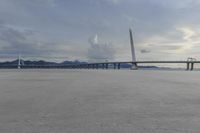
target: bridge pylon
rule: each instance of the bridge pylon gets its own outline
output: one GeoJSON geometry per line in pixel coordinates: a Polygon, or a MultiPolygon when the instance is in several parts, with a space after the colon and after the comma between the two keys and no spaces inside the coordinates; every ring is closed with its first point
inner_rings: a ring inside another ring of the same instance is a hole
{"type": "MultiPolygon", "coordinates": [[[[132,58],[132,62],[136,62],[136,58],[134,44],[132,31],[133,30],[129,29],[130,38],[131,50],[132,58]]],[[[138,66],[137,68],[137,63],[132,63],[131,70],[137,70],[138,66]]]]}

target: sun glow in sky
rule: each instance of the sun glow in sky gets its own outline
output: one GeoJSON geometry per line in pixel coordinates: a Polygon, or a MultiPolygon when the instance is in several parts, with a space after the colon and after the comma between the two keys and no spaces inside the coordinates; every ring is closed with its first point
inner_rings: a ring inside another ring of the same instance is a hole
{"type": "Polygon", "coordinates": [[[130,61],[131,59],[129,39],[129,35],[128,31],[130,26],[132,28],[134,37],[137,60],[185,60],[189,57],[194,57],[198,59],[200,56],[200,14],[200,0],[169,0],[165,1],[161,0],[0,0],[0,54],[1,58],[17,56],[20,52],[25,57],[61,57],[67,60],[101,60],[100,58],[106,58],[111,61],[115,60],[120,61],[130,61]],[[90,41],[98,34],[99,42],[95,47],[98,47],[100,51],[94,48],[90,41]],[[106,54],[107,51],[113,51],[109,54],[106,54]]]}

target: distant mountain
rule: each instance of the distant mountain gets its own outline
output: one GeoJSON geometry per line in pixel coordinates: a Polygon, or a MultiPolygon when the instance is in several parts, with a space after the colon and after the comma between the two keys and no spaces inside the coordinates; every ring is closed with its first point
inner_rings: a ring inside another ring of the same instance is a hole
{"type": "Polygon", "coordinates": [[[89,62],[83,62],[76,60],[74,61],[65,61],[61,63],[58,64],[62,64],[67,65],[72,64],[87,64],[89,62]]]}
{"type": "MultiPolygon", "coordinates": [[[[24,60],[20,60],[21,64],[24,65],[30,65],[32,66],[37,65],[35,66],[40,65],[63,65],[78,64],[85,64],[88,62],[82,62],[77,60],[73,61],[66,61],[59,63],[46,61],[42,60],[36,61],[24,60]]],[[[17,66],[18,64],[18,60],[13,60],[15,61],[10,61],[0,62],[0,66],[17,66]]]]}
{"type": "Polygon", "coordinates": [[[25,61],[21,60],[21,64],[24,65],[34,65],[32,66],[37,65],[58,65],[58,63],[52,62],[42,61],[44,60],[34,61],[27,60],[25,61]]]}
{"type": "MultiPolygon", "coordinates": [[[[21,64],[24,65],[54,65],[58,63],[43,61],[44,60],[36,61],[32,61],[26,60],[28,61],[20,60],[21,64]]],[[[6,66],[13,65],[11,66],[18,65],[18,60],[16,60],[12,61],[0,62],[0,66],[6,66]]]]}
{"type": "Polygon", "coordinates": [[[13,65],[11,66],[16,65],[18,64],[18,60],[16,60],[12,61],[0,62],[1,67],[2,66],[4,66],[13,65]]]}
{"type": "MultiPolygon", "coordinates": [[[[21,65],[28,66],[55,66],[70,65],[75,64],[73,65],[80,64],[86,64],[89,62],[84,62],[76,60],[74,61],[64,61],[60,63],[52,62],[41,60],[37,61],[25,60],[19,60],[21,61],[21,65]]],[[[16,60],[12,61],[0,62],[0,68],[16,68],[18,64],[18,60],[16,60]]],[[[146,70],[171,70],[172,68],[163,67],[149,66],[138,66],[139,69],[146,70]]],[[[125,69],[129,69],[131,68],[131,64],[125,63],[120,65],[123,70],[123,68],[125,69]]],[[[113,68],[112,64],[109,68],[113,68]]],[[[99,66],[100,69],[103,66],[99,66]]]]}

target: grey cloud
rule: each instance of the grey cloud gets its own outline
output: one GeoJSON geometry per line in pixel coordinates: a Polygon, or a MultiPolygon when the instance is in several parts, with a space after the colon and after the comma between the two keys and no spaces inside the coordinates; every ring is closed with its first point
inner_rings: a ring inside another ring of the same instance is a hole
{"type": "Polygon", "coordinates": [[[133,25],[134,29],[135,30],[137,34],[135,35],[137,39],[139,39],[140,42],[154,35],[160,35],[164,37],[167,37],[173,41],[176,41],[183,38],[179,34],[173,34],[173,32],[176,33],[176,28],[177,26],[192,25],[198,25],[198,23],[200,19],[198,14],[199,8],[196,7],[194,3],[195,0],[187,0],[179,1],[181,0],[176,1],[168,0],[170,1],[150,0],[152,1],[142,0],[138,1],[134,0],[135,1],[129,1],[129,5],[126,5],[126,8],[122,10],[124,10],[126,16],[128,16],[127,20],[128,20],[130,25],[133,25]],[[132,20],[137,20],[133,22],[132,21],[132,20]]]}
{"type": "Polygon", "coordinates": [[[29,41],[28,36],[27,34],[26,36],[26,32],[20,31],[16,29],[10,27],[4,26],[3,25],[0,29],[0,41],[5,43],[7,45],[4,45],[1,49],[2,52],[0,53],[4,52],[2,53],[10,53],[8,52],[14,53],[18,53],[22,51],[27,51],[32,53],[34,50],[36,46],[35,46],[33,42],[29,41]]]}
{"type": "MultiPolygon", "coordinates": [[[[1,0],[0,5],[0,27],[2,27],[2,23],[10,25],[29,28],[38,31],[41,36],[39,37],[33,37],[39,35],[36,33],[29,33],[24,30],[19,30],[14,28],[1,30],[1,44],[0,46],[1,52],[6,51],[8,52],[11,49],[16,52],[23,48],[25,48],[24,52],[40,54],[47,53],[63,53],[67,51],[67,53],[73,55],[80,55],[80,50],[78,53],[74,48],[69,51],[65,44],[73,48],[75,43],[82,47],[81,51],[85,51],[85,54],[81,54],[81,56],[86,56],[90,59],[105,58],[113,59],[113,54],[109,55],[99,51],[106,51],[96,49],[114,49],[110,44],[92,45],[90,47],[89,54],[87,54],[87,38],[91,35],[98,33],[106,40],[110,40],[116,44],[118,48],[122,44],[127,45],[129,41],[127,29],[132,26],[134,34],[134,40],[137,48],[142,49],[149,50],[153,53],[155,51],[170,51],[182,49],[181,43],[185,44],[186,43],[183,37],[183,33],[177,30],[177,27],[187,27],[195,29],[199,26],[200,16],[199,0],[169,0],[165,1],[159,0],[86,0],[66,0],[1,0]],[[155,46],[143,47],[141,46],[149,43],[156,44],[155,46]],[[54,8],[51,8],[54,4],[58,5],[54,8]],[[64,43],[62,39],[70,42],[64,43]],[[98,51],[93,53],[90,51],[94,51],[98,51]],[[102,53],[104,54],[96,54],[98,53],[102,53]]],[[[118,56],[124,56],[125,61],[127,58],[126,54],[129,49],[122,46],[125,50],[114,54],[118,56]]],[[[143,51],[144,53],[148,51],[143,51]]]]}
{"type": "MultiPolygon", "coordinates": [[[[56,0],[18,0],[18,3],[25,4],[31,4],[39,6],[54,6],[56,2],[56,0]]],[[[12,0],[10,1],[14,1],[16,0],[12,0]]]]}
{"type": "Polygon", "coordinates": [[[148,47],[152,48],[150,49],[163,50],[178,50],[182,48],[184,46],[178,45],[168,45],[164,44],[166,45],[158,44],[149,44],[148,47]]]}
{"type": "Polygon", "coordinates": [[[64,54],[67,50],[66,46],[65,48],[65,43],[47,42],[43,42],[34,37],[37,33],[33,31],[29,30],[20,30],[10,27],[3,25],[1,25],[0,30],[0,41],[1,45],[0,50],[1,54],[3,54],[9,56],[17,55],[20,53],[25,56],[47,56],[55,56],[59,55],[58,53],[65,55],[67,54],[64,54]]]}
{"type": "Polygon", "coordinates": [[[113,46],[114,45],[112,45],[108,43],[99,43],[98,40],[97,36],[94,40],[94,41],[89,40],[91,41],[89,41],[90,45],[90,46],[88,50],[88,59],[91,61],[98,61],[113,60],[115,56],[115,50],[113,46]]]}
{"type": "Polygon", "coordinates": [[[162,49],[166,48],[164,49],[171,50],[178,50],[182,48],[184,46],[173,46],[167,45],[169,46],[166,45],[162,47],[164,48],[162,49]]]}
{"type": "Polygon", "coordinates": [[[149,53],[152,51],[145,49],[141,49],[140,51],[142,54],[149,53]]]}

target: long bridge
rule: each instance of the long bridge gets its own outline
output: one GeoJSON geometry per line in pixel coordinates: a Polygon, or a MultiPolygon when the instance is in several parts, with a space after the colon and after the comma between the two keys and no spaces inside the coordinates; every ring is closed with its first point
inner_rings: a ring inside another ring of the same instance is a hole
{"type": "Polygon", "coordinates": [[[98,68],[107,69],[112,69],[110,68],[117,69],[121,69],[121,65],[126,64],[132,64],[130,65],[135,66],[134,70],[137,70],[139,64],[186,64],[186,70],[193,70],[194,68],[194,64],[200,64],[200,61],[136,61],[134,62],[109,62],[95,63],[91,63],[81,64],[71,65],[67,66],[67,68],[76,69],[100,69],[98,68]]]}
{"type": "Polygon", "coordinates": [[[17,68],[24,69],[121,69],[122,67],[122,65],[126,65],[128,64],[134,66],[135,66],[134,70],[138,70],[137,69],[140,64],[185,64],[186,66],[186,70],[191,70],[191,72],[194,68],[194,64],[200,64],[200,61],[193,61],[187,60],[189,61],[139,61],[131,62],[133,61],[125,62],[110,62],[92,63],[82,63],[78,64],[60,65],[18,65],[0,66],[0,68],[8,68],[13,69],[17,68]]]}

